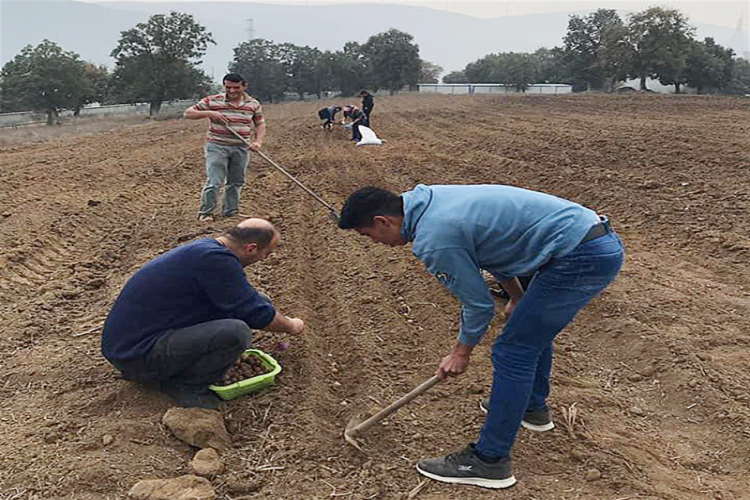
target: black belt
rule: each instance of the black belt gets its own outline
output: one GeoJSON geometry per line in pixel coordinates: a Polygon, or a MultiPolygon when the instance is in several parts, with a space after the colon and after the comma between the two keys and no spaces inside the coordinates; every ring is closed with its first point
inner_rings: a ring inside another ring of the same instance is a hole
{"type": "Polygon", "coordinates": [[[610,226],[609,219],[605,216],[599,216],[601,222],[591,227],[584,237],[580,242],[583,243],[588,241],[605,235],[612,231],[610,226]]]}

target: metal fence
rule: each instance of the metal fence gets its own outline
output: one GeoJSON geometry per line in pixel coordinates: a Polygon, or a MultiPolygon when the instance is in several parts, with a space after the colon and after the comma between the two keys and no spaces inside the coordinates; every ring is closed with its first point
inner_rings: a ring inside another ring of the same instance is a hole
{"type": "MultiPolygon", "coordinates": [[[[494,94],[519,93],[514,85],[496,84],[487,84],[467,83],[465,84],[419,84],[419,92],[427,92],[447,94],[494,94]]],[[[572,86],[565,84],[532,84],[527,87],[524,93],[531,94],[567,94],[572,92],[572,86]]]]}

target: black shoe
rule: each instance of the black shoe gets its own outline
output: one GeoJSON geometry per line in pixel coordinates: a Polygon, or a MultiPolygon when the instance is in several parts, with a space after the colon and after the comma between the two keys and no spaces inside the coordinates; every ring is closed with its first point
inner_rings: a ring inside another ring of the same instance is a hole
{"type": "MultiPolygon", "coordinates": [[[[524,415],[523,419],[521,423],[522,427],[535,432],[543,432],[552,430],[555,426],[551,419],[550,413],[548,409],[543,409],[541,410],[527,411],[524,415]]],[[[480,408],[485,414],[488,413],[489,397],[488,397],[481,400],[479,404],[480,408]]]]}
{"type": "Polygon", "coordinates": [[[160,390],[176,402],[179,406],[187,408],[201,408],[214,410],[218,410],[219,404],[219,400],[218,396],[207,388],[194,388],[178,385],[164,385],[160,390]]]}
{"type": "Polygon", "coordinates": [[[419,460],[416,467],[419,473],[429,478],[439,481],[448,483],[474,485],[486,488],[499,489],[506,488],[514,485],[516,480],[512,473],[511,458],[503,458],[494,463],[485,462],[476,455],[473,444],[469,444],[464,450],[442,457],[419,460]]]}

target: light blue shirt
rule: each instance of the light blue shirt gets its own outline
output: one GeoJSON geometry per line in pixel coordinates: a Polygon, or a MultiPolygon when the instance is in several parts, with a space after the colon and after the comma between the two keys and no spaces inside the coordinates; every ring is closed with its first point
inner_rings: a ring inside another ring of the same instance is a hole
{"type": "Polygon", "coordinates": [[[404,218],[401,230],[402,238],[413,243],[413,253],[462,304],[461,323],[458,341],[469,346],[477,345],[494,316],[494,302],[479,270],[484,268],[499,280],[532,274],[552,258],[566,255],[578,245],[591,227],[599,222],[597,213],[573,202],[542,193],[504,185],[442,185],[426,186],[421,184],[401,195],[404,203],[404,218]]]}

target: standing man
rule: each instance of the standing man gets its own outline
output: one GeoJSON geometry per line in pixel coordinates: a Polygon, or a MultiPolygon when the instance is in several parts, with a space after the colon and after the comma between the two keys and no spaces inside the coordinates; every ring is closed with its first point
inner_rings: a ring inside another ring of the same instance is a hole
{"type": "Polygon", "coordinates": [[[218,190],[226,183],[222,212],[223,216],[230,217],[238,213],[240,191],[244,183],[249,154],[247,145],[233,134],[229,127],[235,130],[241,136],[249,141],[255,130],[249,149],[256,152],[260,149],[266,133],[266,127],[262,112],[261,104],[246,93],[246,84],[242,76],[231,72],[223,78],[225,93],[205,97],[197,104],[185,110],[183,117],[187,119],[196,119],[209,118],[209,124],[205,148],[206,170],[206,181],[201,193],[198,216],[201,221],[211,222],[215,219],[213,213],[216,207],[218,190]]]}
{"type": "Polygon", "coordinates": [[[268,257],[280,243],[280,234],[269,221],[250,218],[216,238],[198,240],[175,248],[150,261],[130,278],[116,300],[105,322],[101,343],[102,354],[126,379],[151,385],[169,396],[182,406],[217,409],[219,400],[208,388],[209,384],[217,383],[252,342],[251,328],[294,334],[301,334],[305,326],[302,320],[281,315],[275,310],[268,297],[254,290],[246,280],[243,268],[268,257]]]}
{"type": "Polygon", "coordinates": [[[368,125],[366,126],[371,127],[371,113],[374,107],[373,97],[370,93],[363,89],[359,94],[360,97],[362,97],[362,110],[367,117],[368,125]]]}
{"type": "Polygon", "coordinates": [[[554,428],[547,405],[553,340],[584,305],[606,287],[616,276],[623,261],[623,248],[607,219],[578,204],[542,193],[501,185],[443,186],[419,186],[401,195],[371,187],[360,189],[346,200],[339,221],[340,229],[353,229],[379,243],[395,246],[412,242],[414,254],[462,304],[460,332],[453,348],[439,363],[436,374],[441,379],[463,373],[468,366],[472,350],[481,339],[494,314],[493,300],[482,278],[481,269],[489,270],[511,297],[505,307],[507,322],[492,346],[493,381],[485,421],[476,444],[471,442],[464,450],[442,457],[419,460],[417,470],[424,476],[443,482],[475,485],[490,488],[506,488],[516,483],[511,466],[510,452],[520,425],[539,431],[554,428]],[[534,278],[524,292],[516,277],[532,274],[534,278]]]}

